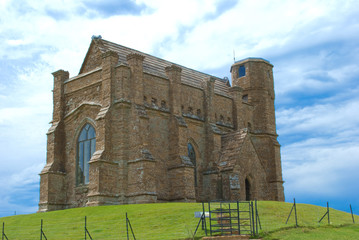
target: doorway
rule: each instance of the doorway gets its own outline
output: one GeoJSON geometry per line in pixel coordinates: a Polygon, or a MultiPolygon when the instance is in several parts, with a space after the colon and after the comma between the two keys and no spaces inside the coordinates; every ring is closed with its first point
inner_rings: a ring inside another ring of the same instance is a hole
{"type": "Polygon", "coordinates": [[[252,197],[251,194],[251,185],[249,180],[248,179],[247,177],[245,180],[245,191],[246,201],[250,201],[252,197]]]}

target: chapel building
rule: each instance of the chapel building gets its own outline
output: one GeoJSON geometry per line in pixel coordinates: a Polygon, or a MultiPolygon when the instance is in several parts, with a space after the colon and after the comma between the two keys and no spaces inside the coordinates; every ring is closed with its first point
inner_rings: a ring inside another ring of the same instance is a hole
{"type": "Polygon", "coordinates": [[[284,201],[284,197],[280,153],[280,146],[277,140],[274,103],[273,66],[266,60],[259,58],[250,58],[235,62],[230,68],[232,85],[227,78],[218,78],[111,42],[94,36],[78,75],[70,78],[68,71],[60,70],[54,72],[53,107],[53,118],[47,136],[47,162],[41,173],[39,211],[47,211],[86,206],[177,201],[246,200],[271,200],[284,201]]]}

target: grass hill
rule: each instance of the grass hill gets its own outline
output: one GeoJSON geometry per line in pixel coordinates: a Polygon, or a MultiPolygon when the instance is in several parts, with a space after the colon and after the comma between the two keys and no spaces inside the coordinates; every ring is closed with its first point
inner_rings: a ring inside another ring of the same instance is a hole
{"type": "MultiPolygon", "coordinates": [[[[23,240],[40,239],[41,218],[43,222],[43,230],[48,240],[62,239],[85,239],[85,215],[87,219],[87,228],[93,239],[127,239],[125,215],[127,211],[136,238],[141,240],[162,239],[191,239],[199,219],[194,217],[194,211],[202,211],[202,205],[198,203],[162,203],[158,204],[148,204],[126,205],[91,207],[71,209],[52,212],[13,216],[0,218],[0,224],[5,223],[5,233],[9,240],[18,239],[23,240]]],[[[287,203],[264,201],[258,201],[258,208],[262,229],[260,236],[265,239],[359,239],[359,224],[352,224],[352,219],[350,214],[330,208],[330,218],[331,222],[329,226],[326,218],[319,224],[319,220],[325,213],[327,208],[304,204],[297,204],[298,222],[300,228],[295,228],[293,215],[287,225],[285,223],[292,206],[291,202],[287,203]]],[[[203,230],[198,230],[195,239],[199,239],[205,235],[203,230]]],[[[355,215],[355,220],[359,223],[359,216],[355,215]]]]}

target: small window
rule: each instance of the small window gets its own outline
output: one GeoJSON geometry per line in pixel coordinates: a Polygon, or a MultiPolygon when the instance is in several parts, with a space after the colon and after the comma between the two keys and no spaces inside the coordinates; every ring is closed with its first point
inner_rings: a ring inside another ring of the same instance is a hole
{"type": "Polygon", "coordinates": [[[244,102],[248,102],[248,94],[242,96],[242,101],[244,102]]]}
{"type": "Polygon", "coordinates": [[[161,106],[162,108],[166,108],[166,101],[162,100],[161,102],[161,106]]]}
{"type": "Polygon", "coordinates": [[[157,105],[157,99],[156,98],[152,98],[151,101],[152,105],[157,105]]]}
{"type": "Polygon", "coordinates": [[[242,77],[246,75],[245,68],[244,64],[243,66],[242,64],[240,67],[239,65],[238,73],[238,77],[242,77]]]}
{"type": "Polygon", "coordinates": [[[201,116],[201,110],[199,109],[197,109],[197,116],[201,116]]]}
{"type": "Polygon", "coordinates": [[[188,113],[192,115],[193,113],[193,108],[192,107],[188,107],[188,113]]]}

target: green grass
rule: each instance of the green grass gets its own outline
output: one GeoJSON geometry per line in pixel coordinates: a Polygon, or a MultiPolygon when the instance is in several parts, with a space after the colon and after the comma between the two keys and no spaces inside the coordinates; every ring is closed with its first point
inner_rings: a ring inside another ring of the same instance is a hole
{"type": "Polygon", "coordinates": [[[337,239],[346,240],[359,240],[359,225],[349,224],[351,225],[342,225],[336,226],[330,225],[318,227],[308,227],[310,226],[296,228],[292,227],[288,228],[283,228],[266,234],[263,240],[268,239],[298,240],[296,239],[305,240],[321,239],[330,240],[339,240],[337,239]]]}
{"type": "MultiPolygon", "coordinates": [[[[126,234],[125,214],[127,212],[137,239],[190,239],[195,229],[199,219],[194,217],[194,212],[203,210],[200,203],[163,203],[159,204],[145,204],[112,206],[90,207],[73,209],[0,218],[0,223],[5,222],[5,232],[9,240],[16,239],[27,240],[40,239],[40,223],[43,218],[43,229],[48,239],[69,239],[73,240],[84,239],[84,219],[87,215],[87,227],[93,239],[127,239],[126,234]]],[[[330,209],[331,225],[328,226],[326,217],[319,225],[318,220],[326,213],[326,208],[304,204],[297,204],[298,220],[299,228],[294,228],[294,212],[287,226],[285,222],[293,204],[289,203],[262,201],[257,203],[263,230],[259,233],[263,239],[359,239],[359,225],[352,224],[352,219],[350,214],[332,209],[330,209]]],[[[204,236],[204,231],[199,230],[196,236],[196,240],[204,236]]],[[[358,223],[359,217],[355,216],[358,223]]]]}

